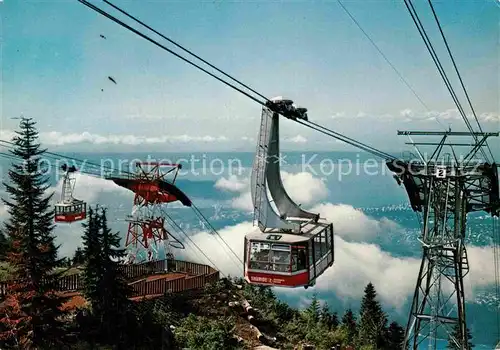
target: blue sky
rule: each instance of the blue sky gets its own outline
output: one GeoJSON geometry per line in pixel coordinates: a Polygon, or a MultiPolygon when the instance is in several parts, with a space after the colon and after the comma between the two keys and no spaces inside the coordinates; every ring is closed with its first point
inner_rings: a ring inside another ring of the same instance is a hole
{"type": "MultiPolygon", "coordinates": [[[[402,1],[347,1],[343,3],[425,102],[428,111],[403,83],[342,9],[336,1],[229,2],[223,1],[120,1],[116,3],[155,28],[269,97],[283,95],[308,108],[310,119],[383,149],[402,149],[404,140],[396,138],[396,129],[441,129],[450,125],[457,130],[464,128],[464,123],[453,110],[454,105],[402,1]],[[438,115],[441,124],[427,117],[438,115]]],[[[260,106],[75,1],[22,1],[4,0],[0,5],[2,25],[2,129],[5,137],[16,125],[10,118],[23,114],[36,119],[44,141],[53,147],[96,149],[149,149],[173,151],[177,149],[253,150],[260,116],[260,106]],[[138,137],[149,139],[136,146],[138,137]],[[118,84],[110,83],[108,76],[114,77],[118,84]]],[[[499,131],[498,79],[499,6],[492,0],[474,1],[438,2],[434,4],[475,108],[486,130],[499,131]]],[[[285,120],[282,127],[283,148],[338,149],[345,146],[285,120]]],[[[464,105],[467,101],[463,97],[426,1],[415,1],[418,11],[464,105]]],[[[100,6],[117,14],[104,3],[93,1],[100,6]]]]}

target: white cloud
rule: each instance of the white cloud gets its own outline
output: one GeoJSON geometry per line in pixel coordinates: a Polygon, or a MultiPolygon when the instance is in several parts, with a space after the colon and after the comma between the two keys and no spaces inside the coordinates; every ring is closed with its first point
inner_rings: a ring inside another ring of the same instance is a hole
{"type": "Polygon", "coordinates": [[[15,132],[14,132],[10,130],[0,130],[0,138],[1,140],[10,141],[16,136],[15,132]]]}
{"type": "MultiPolygon", "coordinates": [[[[356,242],[349,242],[337,235],[335,239],[335,263],[317,281],[313,289],[322,292],[333,292],[338,298],[351,298],[359,300],[367,283],[371,282],[375,285],[380,299],[384,304],[397,308],[402,307],[409,299],[413,293],[420,264],[420,258],[396,257],[384,251],[378,245],[356,242]]],[[[471,268],[470,277],[466,277],[466,292],[467,298],[471,297],[477,288],[486,286],[494,283],[494,268],[492,264],[493,251],[491,247],[480,248],[471,246],[468,251],[471,268]],[[484,258],[491,255],[491,259],[484,258]]],[[[217,238],[205,232],[200,232],[190,237],[225,275],[242,276],[241,263],[237,263],[227,247],[217,238]]],[[[243,237],[256,229],[250,222],[244,222],[239,224],[221,229],[219,233],[224,240],[239,257],[243,260],[243,237]]],[[[206,259],[191,246],[185,251],[178,253],[191,260],[203,263],[208,263],[206,259]]],[[[296,289],[279,289],[284,293],[291,293],[299,296],[306,291],[301,288],[296,289]]],[[[336,225],[347,225],[341,220],[337,220],[336,225]]],[[[365,218],[361,220],[367,221],[372,219],[365,218]]]]}
{"type": "MultiPolygon", "coordinates": [[[[303,206],[312,205],[326,198],[328,194],[328,190],[323,179],[316,178],[312,174],[305,172],[297,173],[293,174],[282,171],[281,174],[285,189],[292,199],[303,206]]],[[[232,176],[227,179],[223,177],[217,181],[215,187],[240,193],[239,196],[232,200],[232,204],[233,208],[248,211],[253,211],[253,205],[251,200],[250,185],[248,178],[240,179],[236,176],[232,176]]]]}
{"type": "Polygon", "coordinates": [[[233,208],[249,212],[254,210],[253,205],[250,191],[248,191],[243,193],[236,198],[232,200],[232,206],[233,208]]]}
{"type": "MultiPolygon", "coordinates": [[[[65,134],[57,131],[53,131],[49,132],[40,132],[40,142],[45,145],[54,145],[58,146],[83,143],[89,143],[99,145],[112,144],[116,145],[121,144],[126,145],[159,144],[171,142],[179,142],[183,143],[200,142],[210,143],[219,142],[225,142],[229,140],[227,137],[223,136],[214,137],[209,135],[201,136],[182,135],[153,137],[129,135],[103,135],[86,132],[65,134]]],[[[2,130],[0,133],[0,138],[4,140],[11,140],[14,133],[8,130],[2,130]]]]}
{"type": "Polygon", "coordinates": [[[318,279],[316,287],[319,291],[332,291],[340,298],[346,297],[358,299],[362,297],[364,288],[371,281],[377,289],[380,299],[383,303],[397,307],[401,307],[410,295],[413,290],[421,259],[395,257],[384,251],[378,245],[354,242],[348,242],[336,235],[335,242],[335,261],[333,266],[318,279]]]}
{"type": "Polygon", "coordinates": [[[236,175],[232,175],[227,179],[223,177],[217,180],[215,184],[215,187],[222,190],[225,190],[233,192],[241,192],[248,188],[249,184],[248,182],[248,178],[243,179],[239,179],[236,175]]]}
{"type": "MultiPolygon", "coordinates": [[[[463,119],[461,115],[457,109],[450,109],[443,111],[435,111],[419,112],[406,108],[395,114],[390,114],[376,115],[363,112],[359,112],[356,114],[348,114],[343,112],[339,113],[335,113],[332,117],[332,119],[340,120],[343,119],[347,120],[357,118],[375,119],[378,121],[394,122],[392,121],[405,122],[434,122],[437,120],[445,122],[462,121],[463,119]]],[[[500,123],[500,114],[489,112],[487,113],[482,113],[477,116],[480,123],[500,123]]],[[[473,114],[466,115],[469,120],[473,121],[476,126],[473,114]]]]}
{"type": "MultiPolygon", "coordinates": [[[[202,250],[213,263],[224,275],[239,276],[243,275],[242,266],[241,262],[234,256],[221,240],[218,236],[202,231],[195,234],[190,237],[193,242],[202,250]]],[[[231,226],[218,230],[220,236],[235,253],[240,260],[243,261],[243,237],[255,229],[251,222],[244,222],[231,226]]],[[[188,260],[208,264],[207,260],[188,240],[183,243],[188,246],[187,249],[178,252],[179,256],[184,257],[188,260]]]]}
{"type": "Polygon", "coordinates": [[[297,135],[297,136],[285,139],[284,138],[284,142],[299,143],[306,143],[308,139],[300,135],[297,135]]]}
{"type": "Polygon", "coordinates": [[[340,119],[345,117],[346,116],[345,112],[338,112],[334,114],[333,114],[331,118],[334,119],[340,119]]]}
{"type": "MultiPolygon", "coordinates": [[[[398,308],[411,297],[416,280],[420,259],[404,257],[396,257],[384,251],[379,246],[361,242],[380,230],[391,229],[397,225],[389,221],[373,219],[347,205],[327,204],[316,205],[315,209],[334,222],[336,235],[335,242],[335,264],[318,279],[315,289],[325,292],[334,292],[338,297],[359,299],[362,295],[364,286],[371,281],[376,287],[381,301],[385,304],[398,308]]],[[[130,213],[133,195],[128,191],[106,180],[85,175],[78,175],[75,190],[75,197],[86,201],[90,204],[101,204],[110,208],[110,224],[113,229],[125,233],[126,223],[117,220],[130,213]]],[[[465,282],[467,299],[473,295],[477,289],[494,283],[493,247],[468,247],[468,253],[470,264],[470,272],[465,282]]],[[[198,232],[190,237],[224,274],[241,275],[241,264],[232,255],[219,238],[206,232],[198,232]]],[[[78,223],[67,225],[57,225],[56,231],[57,241],[61,246],[61,255],[72,255],[75,248],[81,244],[82,226],[78,223]]],[[[243,260],[243,236],[255,229],[250,222],[244,222],[223,228],[218,232],[239,258],[243,260]]],[[[205,259],[189,242],[185,243],[188,249],[174,252],[178,257],[207,264],[205,259]]],[[[305,293],[303,288],[292,290],[286,289],[280,290],[286,293],[305,293]]],[[[242,180],[231,177],[228,182],[240,184],[242,180]]],[[[299,174],[287,174],[287,180],[296,179],[299,174]]],[[[226,183],[225,188],[238,190],[241,186],[232,187],[226,183]]],[[[57,198],[61,187],[59,183],[55,190],[57,198]]],[[[300,187],[304,182],[298,181],[300,187]]],[[[0,204],[0,212],[4,211],[0,204]]]]}
{"type": "Polygon", "coordinates": [[[392,231],[403,229],[398,224],[386,218],[379,220],[374,219],[367,216],[360,210],[349,205],[341,204],[334,204],[329,203],[317,205],[310,210],[313,212],[320,213],[320,215],[333,223],[334,225],[335,234],[348,241],[366,241],[373,237],[382,234],[387,235],[392,231]]]}
{"type": "Polygon", "coordinates": [[[482,113],[479,117],[479,119],[485,122],[492,122],[499,123],[500,121],[500,114],[488,113],[482,113]]]}
{"type": "Polygon", "coordinates": [[[403,109],[405,110],[400,111],[400,115],[403,117],[407,118],[411,118],[413,117],[413,113],[412,110],[408,109],[403,109]]]}
{"type": "Polygon", "coordinates": [[[318,202],[328,197],[328,188],[326,187],[324,179],[322,179],[315,177],[310,173],[306,172],[295,173],[295,174],[285,172],[281,172],[284,187],[292,199],[303,206],[307,206],[318,202]]]}
{"type": "MultiPolygon", "coordinates": [[[[430,111],[423,113],[418,113],[409,109],[405,109],[400,111],[400,115],[404,118],[404,121],[408,122],[423,121],[421,122],[430,121],[434,121],[436,120],[449,122],[456,121],[462,121],[463,119],[461,115],[457,109],[450,109],[443,111],[430,111]]],[[[482,113],[477,116],[480,123],[496,123],[500,122],[500,115],[496,113],[493,113],[482,113]]],[[[475,125],[475,118],[473,114],[467,114],[466,116],[470,121],[474,121],[473,125],[475,125]]]]}

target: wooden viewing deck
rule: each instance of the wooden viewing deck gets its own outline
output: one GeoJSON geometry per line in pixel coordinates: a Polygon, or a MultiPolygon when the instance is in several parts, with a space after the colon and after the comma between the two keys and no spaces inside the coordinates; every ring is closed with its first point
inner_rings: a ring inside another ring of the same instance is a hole
{"type": "MultiPolygon", "coordinates": [[[[203,288],[206,284],[216,282],[220,277],[218,271],[209,266],[195,263],[178,260],[159,260],[161,261],[148,262],[140,264],[123,265],[125,272],[133,291],[131,300],[160,296],[168,292],[174,293],[203,288]]],[[[83,279],[81,274],[73,274],[62,277],[59,281],[59,291],[73,298],[64,307],[82,306],[86,301],[80,293],[84,286],[83,279]]],[[[10,282],[0,282],[0,298],[5,297],[8,292],[7,287],[10,282]]]]}

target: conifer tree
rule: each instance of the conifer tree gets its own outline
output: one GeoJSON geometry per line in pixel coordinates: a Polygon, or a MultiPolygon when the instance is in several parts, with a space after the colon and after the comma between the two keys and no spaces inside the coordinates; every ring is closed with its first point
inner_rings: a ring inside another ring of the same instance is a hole
{"type": "Polygon", "coordinates": [[[78,247],[75,252],[72,261],[71,259],[71,263],[74,267],[75,266],[81,265],[85,263],[85,255],[83,249],[80,247],[78,247]]]}
{"type": "Polygon", "coordinates": [[[389,349],[400,349],[402,348],[405,336],[405,331],[403,327],[401,326],[396,322],[392,322],[389,326],[387,330],[387,344],[386,348],[389,349]]]}
{"type": "Polygon", "coordinates": [[[83,238],[84,244],[84,254],[86,262],[84,274],[85,288],[85,294],[92,304],[92,314],[100,328],[95,331],[99,332],[101,341],[110,344],[117,344],[126,340],[127,332],[124,328],[130,308],[129,298],[131,291],[120,265],[126,254],[125,250],[120,248],[120,238],[118,233],[112,233],[107,223],[106,210],[97,208],[95,209],[89,208],[88,221],[84,225],[85,229],[83,238]]]}
{"type": "Polygon", "coordinates": [[[341,323],[342,327],[346,329],[347,335],[347,342],[349,345],[353,345],[354,340],[357,333],[357,325],[355,316],[351,309],[349,309],[351,308],[347,309],[342,318],[341,323]]]}
{"type": "Polygon", "coordinates": [[[67,299],[57,295],[57,285],[60,274],[55,273],[55,268],[60,267],[63,259],[58,259],[58,249],[55,245],[53,231],[54,211],[50,204],[53,194],[46,195],[50,181],[39,164],[45,150],[40,148],[35,122],[30,118],[23,118],[20,123],[20,130],[13,139],[14,146],[11,153],[21,161],[13,163],[8,175],[10,182],[4,184],[10,199],[2,199],[8,209],[9,218],[5,224],[4,231],[9,237],[11,244],[6,260],[15,270],[15,281],[11,282],[8,288],[8,299],[0,306],[1,337],[8,342],[12,340],[24,348],[56,348],[60,347],[65,335],[61,318],[64,313],[60,308],[67,299]]]}
{"type": "Polygon", "coordinates": [[[0,261],[2,261],[6,258],[9,247],[9,243],[8,239],[2,230],[0,230],[0,261]]]}
{"type": "Polygon", "coordinates": [[[113,234],[107,223],[106,210],[102,209],[99,219],[100,225],[102,232],[102,258],[103,276],[100,285],[100,289],[104,291],[102,299],[102,320],[108,339],[116,339],[117,333],[126,336],[125,326],[122,321],[127,318],[127,314],[130,308],[129,296],[131,296],[131,290],[124,275],[123,269],[121,267],[121,261],[125,258],[126,254],[125,249],[120,249],[120,238],[117,232],[113,234]]]}
{"type": "Polygon", "coordinates": [[[93,208],[90,207],[87,214],[87,221],[81,225],[84,227],[83,244],[83,253],[85,260],[85,267],[83,272],[84,288],[84,293],[87,299],[91,301],[93,312],[96,316],[101,314],[100,307],[102,303],[100,301],[101,297],[100,282],[102,279],[103,274],[101,246],[100,227],[98,215],[93,208]]]}
{"type": "Polygon", "coordinates": [[[320,312],[320,319],[322,324],[329,330],[334,330],[338,325],[338,321],[336,313],[331,313],[328,304],[325,302],[320,312]]]}
{"type": "Polygon", "coordinates": [[[376,299],[377,294],[376,293],[375,288],[370,281],[365,288],[360,309],[360,316],[358,334],[358,339],[359,345],[370,345],[376,348],[380,348],[384,347],[384,335],[387,325],[387,317],[383,311],[381,305],[376,299]]]}
{"type": "Polygon", "coordinates": [[[319,320],[320,316],[321,306],[317,298],[317,294],[313,294],[311,301],[311,303],[308,308],[304,310],[304,315],[307,322],[309,328],[315,326],[319,320]]]}
{"type": "MultiPolygon", "coordinates": [[[[471,350],[475,345],[471,343],[472,336],[468,327],[466,331],[467,343],[465,347],[464,345],[461,349],[471,350]]],[[[455,326],[451,335],[453,338],[458,339],[460,338],[460,327],[458,323],[455,326]]],[[[449,336],[448,342],[447,349],[458,349],[460,348],[456,346],[454,341],[449,336]]]]}

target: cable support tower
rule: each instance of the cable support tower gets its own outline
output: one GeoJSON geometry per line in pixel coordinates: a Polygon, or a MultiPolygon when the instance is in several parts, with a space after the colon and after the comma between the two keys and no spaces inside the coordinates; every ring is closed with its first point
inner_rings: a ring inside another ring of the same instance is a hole
{"type": "Polygon", "coordinates": [[[428,136],[441,137],[439,141],[434,143],[436,147],[431,157],[427,159],[422,157],[419,162],[404,160],[387,163],[388,168],[393,172],[398,183],[403,184],[408,194],[412,208],[416,212],[422,213],[422,232],[418,239],[422,246],[423,254],[405,334],[404,349],[421,349],[420,345],[427,340],[429,349],[437,349],[437,339],[450,338],[456,349],[465,349],[468,342],[464,290],[464,278],[470,270],[465,243],[467,228],[467,213],[483,211],[494,217],[499,217],[500,206],[498,178],[498,166],[484,161],[471,161],[489,137],[498,137],[500,133],[475,133],[475,137],[480,139],[478,143],[474,144],[464,157],[458,156],[453,147],[464,147],[465,143],[447,142],[450,138],[471,136],[468,132],[452,132],[398,131],[398,135],[407,135],[419,154],[423,154],[417,149],[423,145],[428,146],[432,144],[428,142],[414,142],[411,137],[428,136]],[[452,334],[457,324],[459,332],[457,339],[452,334]],[[444,153],[442,149],[451,149],[451,153],[444,153]]]}

